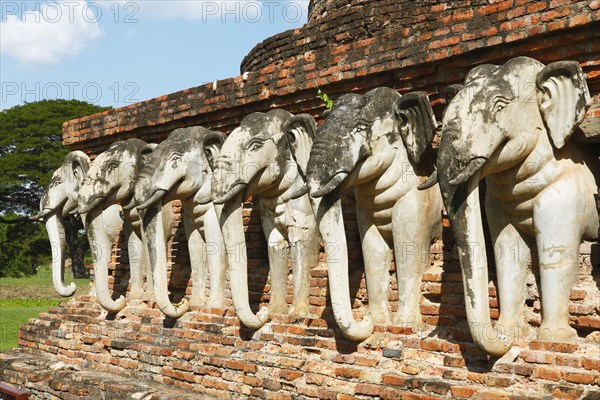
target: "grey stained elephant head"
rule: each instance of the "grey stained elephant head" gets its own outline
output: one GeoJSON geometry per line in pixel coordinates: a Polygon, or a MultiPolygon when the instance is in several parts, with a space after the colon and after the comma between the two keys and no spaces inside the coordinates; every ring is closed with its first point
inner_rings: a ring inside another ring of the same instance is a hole
{"type": "Polygon", "coordinates": [[[95,209],[103,209],[115,204],[125,206],[129,205],[133,198],[135,184],[144,162],[155,148],[157,144],[149,144],[139,139],[129,139],[113,143],[107,150],[96,157],[91,164],[88,174],[80,191],[78,202],[78,209],[80,214],[86,214],[95,209]]]}
{"type": "MultiPolygon", "coordinates": [[[[246,116],[240,125],[228,137],[222,147],[213,177],[213,188],[214,200],[225,243],[230,271],[231,286],[235,288],[233,299],[237,314],[245,326],[257,329],[264,325],[268,318],[269,310],[264,308],[255,315],[250,309],[248,291],[246,256],[238,254],[241,244],[245,243],[242,213],[242,202],[252,195],[260,194],[266,197],[278,197],[283,188],[298,182],[305,170],[316,127],[314,120],[311,116],[303,114],[295,116],[286,111],[277,109],[264,113],[254,113],[246,116]]],[[[304,184],[296,190],[287,192],[279,198],[280,205],[306,194],[306,188],[304,184]]]]}
{"type": "MultiPolygon", "coordinates": [[[[125,300],[123,296],[113,301],[110,294],[108,284],[108,265],[110,261],[111,248],[117,232],[123,221],[121,209],[133,202],[134,186],[144,162],[157,145],[149,144],[139,139],[129,139],[115,142],[104,152],[98,155],[91,163],[87,176],[84,180],[79,192],[78,209],[83,218],[94,261],[97,298],[102,307],[111,312],[119,312],[125,305],[125,300]]],[[[131,217],[131,211],[124,213],[126,219],[131,217]]]]}
{"type": "MultiPolygon", "coordinates": [[[[488,299],[488,286],[487,265],[477,263],[481,259],[472,243],[484,243],[477,183],[483,178],[504,173],[501,184],[513,185],[536,172],[540,164],[556,158],[569,158],[568,153],[562,153],[567,141],[583,118],[591,100],[583,72],[577,62],[556,62],[545,66],[532,58],[518,57],[501,65],[481,65],[470,71],[466,78],[464,86],[451,101],[444,114],[441,142],[437,162],[439,183],[456,238],[463,273],[466,301],[467,315],[473,338],[478,345],[490,354],[501,355],[511,347],[510,338],[487,334],[486,328],[491,326],[488,299]],[[528,162],[530,154],[539,154],[538,162],[528,162]]],[[[525,180],[518,190],[512,185],[509,196],[516,196],[514,205],[531,198],[551,183],[549,176],[538,175],[528,184],[525,180]],[[548,185],[541,185],[547,179],[548,185]]],[[[520,205],[520,213],[506,205],[514,215],[525,215],[537,202],[531,201],[520,205]]],[[[522,227],[532,221],[523,217],[522,227]]]]}
{"type": "MultiPolygon", "coordinates": [[[[402,95],[390,88],[375,88],[364,95],[348,94],[339,98],[326,118],[319,127],[307,167],[307,179],[314,213],[324,242],[328,260],[330,294],[335,318],[344,335],[353,340],[363,340],[373,332],[373,323],[369,315],[359,323],[353,318],[349,290],[347,248],[341,204],[341,193],[345,188],[376,179],[383,174],[395,159],[402,153],[401,159],[409,166],[418,165],[435,132],[436,122],[427,95],[421,91],[402,95]],[[336,253],[329,254],[328,250],[336,253]]],[[[398,198],[393,198],[389,207],[393,206],[398,198]]]]}
{"type": "Polygon", "coordinates": [[[426,92],[412,92],[402,96],[392,88],[380,87],[372,90],[364,95],[348,94],[339,98],[323,123],[319,126],[317,138],[313,145],[307,170],[309,188],[312,197],[322,197],[337,189],[351,185],[357,177],[351,175],[358,165],[375,153],[401,142],[406,149],[411,162],[418,164],[422,155],[431,142],[435,132],[436,123],[426,92]]]}
{"type": "Polygon", "coordinates": [[[529,57],[518,57],[501,66],[493,65],[482,65],[471,70],[466,78],[464,87],[457,93],[446,109],[443,124],[443,145],[440,152],[438,164],[445,166],[444,177],[448,178],[448,184],[454,186],[464,183],[477,173],[480,179],[492,173],[507,169],[521,162],[535,143],[536,135],[547,132],[556,148],[561,150],[583,118],[591,100],[583,72],[576,62],[562,61],[546,66],[529,57]]]}
{"type": "Polygon", "coordinates": [[[64,297],[72,296],[76,290],[75,282],[66,287],[63,280],[66,245],[64,226],[64,217],[77,209],[78,196],[81,185],[88,172],[90,161],[88,156],[80,151],[73,151],[66,156],[61,167],[53,173],[49,186],[42,198],[40,204],[40,212],[31,219],[44,219],[52,248],[52,272],[54,288],[58,294],[64,297]]]}
{"type": "Polygon", "coordinates": [[[176,198],[180,199],[195,195],[201,205],[212,201],[211,181],[212,173],[212,165],[218,156],[220,148],[226,137],[221,133],[212,131],[203,127],[197,126],[188,128],[182,128],[174,130],[165,141],[161,142],[153,151],[141,173],[135,189],[135,203],[138,209],[145,209],[158,202],[166,203],[176,198]]]}
{"type": "Polygon", "coordinates": [[[157,304],[163,313],[172,318],[177,318],[187,312],[189,306],[187,302],[176,304],[171,303],[167,286],[167,239],[162,221],[161,207],[176,199],[181,200],[193,198],[193,205],[205,205],[212,202],[211,180],[212,174],[212,164],[216,159],[225,137],[222,133],[212,131],[203,127],[193,127],[176,129],[154,149],[141,172],[135,188],[135,203],[143,218],[143,223],[154,279],[154,291],[157,304]]]}

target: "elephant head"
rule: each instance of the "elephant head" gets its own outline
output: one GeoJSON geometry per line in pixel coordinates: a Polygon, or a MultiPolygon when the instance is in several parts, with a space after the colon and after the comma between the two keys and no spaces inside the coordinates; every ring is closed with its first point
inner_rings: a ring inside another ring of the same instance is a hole
{"type": "MultiPolygon", "coordinates": [[[[583,73],[576,62],[558,62],[545,66],[532,58],[518,57],[502,65],[481,65],[468,72],[464,86],[451,101],[444,114],[441,142],[437,161],[439,182],[455,236],[462,271],[468,321],[474,341],[488,353],[500,356],[511,347],[511,338],[496,329],[490,334],[491,323],[488,294],[488,274],[484,243],[484,236],[481,219],[478,184],[483,177],[489,177],[486,201],[490,201],[490,185],[504,185],[509,191],[502,195],[491,194],[496,205],[499,201],[507,217],[521,234],[538,237],[540,233],[535,213],[545,189],[559,179],[542,167],[559,159],[568,159],[565,144],[583,118],[590,103],[590,97],[583,73]]],[[[499,285],[499,298],[511,298],[511,293],[503,292],[499,285]]],[[[554,170],[559,172],[563,167],[556,163],[554,170]]],[[[496,260],[498,273],[502,272],[496,260]]]]}
{"type": "MultiPolygon", "coordinates": [[[[341,203],[341,193],[346,187],[355,186],[357,206],[370,210],[359,225],[377,226],[379,245],[374,246],[377,252],[384,253],[392,237],[392,210],[398,199],[417,187],[419,179],[414,173],[409,179],[405,172],[413,171],[433,138],[436,124],[427,95],[421,91],[402,96],[393,89],[383,87],[372,90],[366,94],[346,94],[338,99],[318,130],[307,167],[308,186],[316,219],[324,242],[328,262],[330,296],[336,321],[345,336],[353,340],[363,340],[372,334],[373,328],[372,318],[368,315],[359,323],[353,318],[349,289],[347,247],[341,203]],[[380,179],[394,162],[394,171],[380,179]],[[375,214],[388,216],[379,218],[375,214]],[[367,188],[365,182],[371,182],[367,188]]],[[[387,295],[389,259],[377,260],[380,276],[372,276],[370,264],[374,255],[367,256],[369,243],[363,236],[363,246],[370,310],[375,319],[384,319],[387,312],[387,295]]]]}
{"type": "Polygon", "coordinates": [[[230,271],[233,301],[238,316],[245,326],[258,330],[268,320],[269,309],[265,307],[255,315],[250,309],[248,291],[246,254],[240,254],[240,250],[244,249],[245,240],[242,213],[242,203],[251,196],[258,194],[267,198],[276,198],[280,205],[306,194],[306,188],[300,176],[305,169],[316,125],[312,117],[303,114],[295,116],[285,110],[273,110],[266,113],[254,113],[245,117],[240,126],[233,131],[224,143],[214,171],[213,182],[214,201],[223,233],[230,271]]]}
{"type": "Polygon", "coordinates": [[[325,120],[319,127],[317,137],[312,149],[307,171],[309,188],[312,198],[320,198],[338,189],[343,189],[364,181],[365,177],[359,176],[357,166],[363,164],[371,156],[381,153],[390,146],[398,147],[397,142],[401,141],[406,149],[410,162],[418,164],[435,133],[436,122],[426,92],[413,92],[402,96],[393,89],[382,87],[371,90],[366,95],[348,94],[339,98],[325,120]]]}
{"type": "Polygon", "coordinates": [[[221,133],[212,131],[198,126],[194,127],[177,129],[171,133],[167,139],[154,149],[153,153],[142,170],[135,191],[137,209],[145,209],[156,203],[166,203],[176,199],[184,199],[195,195],[199,204],[206,204],[212,201],[211,181],[212,173],[212,165],[218,156],[220,148],[226,137],[221,133]]]}
{"type": "Polygon", "coordinates": [[[90,161],[88,156],[80,151],[73,151],[66,156],[61,167],[53,173],[49,186],[41,200],[39,213],[30,219],[36,220],[44,219],[49,238],[52,245],[52,272],[54,288],[58,294],[64,297],[70,297],[76,292],[76,286],[73,282],[67,287],[64,283],[64,267],[66,244],[63,218],[77,209],[78,196],[80,188],[89,168],[90,161]]]}
{"type": "Polygon", "coordinates": [[[212,202],[211,180],[212,174],[212,163],[218,156],[220,147],[225,139],[224,134],[198,127],[183,128],[174,130],[167,139],[158,145],[144,165],[135,189],[135,204],[143,216],[143,223],[149,254],[150,264],[153,270],[155,299],[159,307],[164,314],[172,318],[178,318],[189,309],[187,301],[174,305],[169,299],[167,284],[167,243],[160,211],[162,206],[175,199],[182,200],[193,199],[191,207],[207,205],[212,202]]]}
{"type": "Polygon", "coordinates": [[[139,139],[129,139],[122,141],[118,141],[112,144],[109,149],[97,156],[91,164],[88,175],[80,191],[78,205],[80,214],[86,214],[95,209],[104,209],[115,204],[127,207],[133,199],[134,187],[143,164],[156,146],[155,144],[149,144],[139,139]]]}
{"type": "MultiPolygon", "coordinates": [[[[278,190],[278,184],[282,182],[289,182],[296,178],[296,173],[302,173],[302,168],[306,169],[312,139],[316,126],[313,118],[305,114],[295,115],[283,110],[278,109],[263,113],[253,113],[244,118],[240,126],[231,133],[223,145],[217,165],[219,175],[215,174],[214,186],[215,204],[224,204],[240,194],[244,200],[255,194],[268,193],[272,190],[278,190]]],[[[296,192],[295,197],[305,193],[296,192]]]]}
{"type": "MultiPolygon", "coordinates": [[[[125,300],[122,296],[116,300],[111,299],[108,286],[108,266],[110,259],[112,244],[118,229],[123,222],[121,215],[121,208],[133,202],[134,186],[144,161],[156,146],[137,139],[130,139],[113,143],[105,152],[98,155],[91,163],[87,176],[84,180],[79,192],[78,209],[84,222],[94,260],[96,283],[96,290],[99,303],[107,310],[111,312],[119,312],[125,305],[125,300]]],[[[131,217],[131,213],[126,211],[126,217],[131,217]]]]}

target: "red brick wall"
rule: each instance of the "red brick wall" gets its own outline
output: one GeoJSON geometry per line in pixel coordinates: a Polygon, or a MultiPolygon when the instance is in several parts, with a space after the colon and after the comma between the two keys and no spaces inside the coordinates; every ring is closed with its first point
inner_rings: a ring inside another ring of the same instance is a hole
{"type": "MultiPolygon", "coordinates": [[[[361,42],[379,41],[378,38],[392,38],[395,47],[389,47],[384,53],[393,48],[401,50],[395,54],[388,54],[390,62],[400,58],[407,58],[416,63],[438,60],[479,48],[511,42],[552,31],[584,25],[598,19],[591,11],[599,7],[595,2],[566,0],[550,1],[524,0],[465,0],[441,2],[436,0],[324,0],[313,2],[308,24],[302,29],[286,31],[265,40],[259,44],[246,56],[241,65],[241,72],[253,72],[272,64],[282,63],[296,58],[300,59],[308,53],[315,53],[319,70],[341,62],[346,63],[362,59],[362,54],[351,54],[361,42]],[[328,49],[335,47],[345,48],[349,57],[330,58],[328,49]]],[[[391,44],[387,40],[380,43],[391,44]]]]}
{"type": "MultiPolygon", "coordinates": [[[[456,6],[430,6],[439,11],[433,13],[417,12],[422,22],[384,32],[380,36],[363,38],[361,29],[343,45],[327,36],[329,44],[313,49],[312,42],[294,47],[297,56],[278,61],[248,74],[207,84],[68,122],[64,126],[63,137],[66,145],[94,153],[102,150],[115,140],[128,137],[138,137],[159,142],[174,128],[199,124],[229,133],[248,113],[280,107],[293,112],[308,112],[319,118],[324,105],[316,97],[317,85],[333,97],[351,91],[363,92],[378,86],[387,85],[404,92],[412,90],[427,90],[439,117],[444,106],[443,91],[447,85],[461,82],[469,69],[480,63],[501,63],[514,56],[527,55],[546,63],[566,59],[578,60],[588,76],[588,83],[593,94],[600,94],[600,44],[597,39],[600,26],[600,3],[596,1],[516,1],[508,0],[484,6],[467,7],[468,1],[448,2],[456,6]],[[507,13],[522,8],[526,14],[508,19],[507,13]]],[[[408,14],[413,6],[406,4],[401,11],[408,14]]],[[[291,36],[295,30],[283,33],[291,36]]]]}
{"type": "MultiPolygon", "coordinates": [[[[311,50],[315,42],[309,42],[295,51],[301,55],[248,74],[246,79],[238,77],[175,93],[122,108],[71,121],[64,126],[64,140],[72,149],[82,149],[91,153],[99,152],[115,140],[130,137],[139,137],[149,141],[161,141],[173,128],[198,124],[227,132],[231,131],[249,113],[279,107],[294,112],[309,112],[319,119],[324,104],[316,97],[315,81],[334,98],[349,91],[365,92],[376,86],[391,86],[402,92],[413,90],[427,90],[439,120],[445,104],[442,93],[447,85],[462,81],[467,71],[475,65],[486,62],[501,63],[514,56],[529,55],[545,63],[565,59],[577,59],[587,74],[590,89],[594,95],[600,94],[600,41],[596,40],[600,26],[600,2],[519,2],[515,5],[506,1],[484,6],[471,7],[467,0],[435,6],[422,1],[409,12],[408,4],[392,7],[389,1],[365,2],[397,14],[399,20],[391,19],[393,27],[402,25],[401,18],[415,18],[421,22],[407,25],[410,32],[394,29],[379,32],[380,36],[329,45],[311,50]],[[519,24],[525,14],[541,28],[530,32],[517,41],[513,38],[528,30],[519,24]],[[440,40],[449,37],[460,37],[456,44],[437,48],[440,40]],[[432,53],[443,56],[438,62],[427,62],[432,53]],[[451,28],[449,34],[439,27],[440,23],[451,28]],[[413,45],[407,47],[408,41],[414,41],[413,45]]],[[[268,299],[262,292],[268,292],[266,249],[257,211],[247,209],[250,285],[256,301],[268,299]]],[[[307,30],[291,31],[283,34],[310,35],[318,25],[342,27],[361,39],[365,33],[360,29],[324,21],[322,9],[338,3],[330,1],[316,2],[307,30]]],[[[189,274],[184,234],[179,228],[174,239],[177,244],[173,257],[178,277],[172,286],[175,291],[189,274]]],[[[355,269],[361,270],[362,260],[352,208],[349,204],[346,219],[351,251],[350,258],[355,269]]],[[[343,10],[344,15],[375,12],[356,7],[357,3],[343,10]]],[[[127,278],[127,264],[114,262],[115,268],[124,270],[116,275],[127,278]]],[[[342,11],[330,9],[326,18],[337,18],[342,11]]],[[[266,48],[271,45],[270,38],[256,48],[266,48]]],[[[451,310],[461,314],[463,308],[459,305],[451,310]]],[[[530,306],[539,310],[539,304],[532,300],[530,306]]],[[[330,33],[314,33],[319,37],[330,33]]]]}

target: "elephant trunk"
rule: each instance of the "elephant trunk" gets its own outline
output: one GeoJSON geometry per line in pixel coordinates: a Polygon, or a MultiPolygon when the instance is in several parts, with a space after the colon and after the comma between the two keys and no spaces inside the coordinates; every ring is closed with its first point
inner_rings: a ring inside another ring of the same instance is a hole
{"type": "Polygon", "coordinates": [[[63,216],[58,213],[55,213],[46,220],[46,227],[52,250],[52,275],[54,287],[57,293],[63,297],[69,297],[73,295],[78,287],[72,281],[69,286],[65,286],[64,281],[64,270],[66,247],[66,241],[63,216]]]}
{"type": "MultiPolygon", "coordinates": [[[[234,201],[238,196],[238,195],[242,194],[247,185],[245,182],[239,181],[230,186],[230,190],[223,190],[222,188],[214,189],[212,190],[217,193],[223,193],[217,196],[213,195],[213,204],[223,204],[234,201]]],[[[222,185],[222,183],[216,183],[222,185]]]]}
{"type": "Polygon", "coordinates": [[[348,268],[348,258],[347,245],[340,197],[337,192],[322,198],[311,199],[319,229],[324,243],[324,247],[327,258],[328,277],[330,296],[335,319],[344,336],[355,341],[363,341],[373,333],[373,322],[369,316],[365,316],[361,322],[357,322],[353,316],[350,298],[348,268]]]}
{"type": "Polygon", "coordinates": [[[307,176],[309,191],[312,197],[316,198],[325,196],[337,189],[355,168],[359,160],[359,155],[362,142],[357,138],[353,136],[347,136],[342,139],[337,134],[333,135],[331,131],[324,131],[322,135],[313,145],[307,167],[307,176]]]}
{"type": "Polygon", "coordinates": [[[465,298],[466,313],[471,334],[475,343],[483,350],[489,354],[496,356],[500,356],[506,353],[512,346],[511,340],[504,334],[496,330],[492,325],[490,314],[488,289],[489,285],[484,234],[482,225],[478,186],[480,174],[476,172],[460,185],[456,186],[449,183],[452,179],[440,170],[439,174],[440,184],[456,241],[457,251],[461,265],[465,298]]]}
{"type": "MultiPolygon", "coordinates": [[[[94,266],[96,294],[98,301],[103,308],[112,313],[116,313],[122,310],[126,304],[125,298],[121,295],[117,300],[113,300],[109,290],[108,279],[108,267],[112,251],[112,240],[115,236],[111,234],[112,232],[105,230],[104,217],[102,209],[96,208],[86,215],[86,219],[90,221],[87,227],[88,238],[94,262],[94,266]]],[[[116,234],[116,226],[114,232],[116,234]]]]}
{"type": "Polygon", "coordinates": [[[220,225],[222,230],[224,242],[227,254],[227,258],[230,269],[230,280],[232,291],[232,300],[238,317],[245,327],[257,330],[261,328],[267,321],[269,317],[269,309],[263,306],[257,314],[253,313],[250,307],[248,290],[247,269],[245,238],[244,232],[242,212],[242,201],[243,193],[240,192],[228,202],[224,204],[215,206],[220,225]]]}
{"type": "Polygon", "coordinates": [[[148,255],[153,274],[154,290],[155,300],[160,310],[168,317],[176,319],[184,315],[189,309],[189,302],[185,298],[179,304],[173,304],[169,298],[168,284],[167,279],[167,234],[165,231],[161,211],[161,205],[159,201],[146,210],[143,219],[144,230],[146,239],[146,245],[148,249],[148,255]]]}

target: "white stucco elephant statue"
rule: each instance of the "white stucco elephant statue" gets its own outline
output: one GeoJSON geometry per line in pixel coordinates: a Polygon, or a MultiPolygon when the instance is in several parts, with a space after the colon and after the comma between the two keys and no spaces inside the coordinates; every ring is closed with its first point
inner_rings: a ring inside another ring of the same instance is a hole
{"type": "Polygon", "coordinates": [[[86,154],[80,151],[72,151],[65,157],[62,165],[53,174],[49,185],[40,202],[40,212],[30,219],[35,220],[42,219],[45,223],[52,250],[52,275],[54,288],[61,297],[69,297],[73,295],[77,288],[73,281],[66,287],[64,283],[64,276],[65,256],[67,245],[64,220],[67,216],[77,210],[79,191],[83,181],[87,174],[89,168],[90,160],[86,154]]]}
{"type": "Polygon", "coordinates": [[[113,143],[107,150],[100,154],[91,162],[90,167],[79,191],[78,210],[82,217],[90,245],[94,264],[96,295],[101,306],[109,312],[118,312],[125,307],[126,301],[123,296],[113,299],[109,290],[108,277],[108,266],[110,262],[112,245],[121,226],[122,226],[128,241],[128,247],[131,288],[128,295],[130,299],[152,299],[153,284],[145,248],[141,240],[142,236],[140,222],[137,210],[129,205],[133,202],[134,186],[143,163],[156,145],[147,143],[139,139],[129,139],[113,143]],[[143,285],[144,275],[147,279],[146,291],[143,285]]]}
{"type": "Polygon", "coordinates": [[[402,96],[392,88],[375,88],[366,94],[347,94],[337,99],[330,113],[319,127],[308,164],[307,179],[314,212],[325,247],[327,258],[330,294],[335,318],[343,334],[353,340],[364,340],[373,333],[373,322],[384,323],[390,321],[388,305],[392,251],[396,262],[399,301],[394,323],[419,329],[421,325],[420,302],[421,275],[429,263],[429,251],[432,240],[441,234],[442,201],[437,184],[425,190],[417,190],[419,186],[435,167],[428,150],[435,132],[436,122],[426,92],[414,92],[402,96]],[[341,202],[341,191],[352,187],[354,191],[358,224],[364,260],[368,299],[368,313],[360,323],[354,319],[350,300],[348,270],[348,253],[341,202]]]}
{"type": "Polygon", "coordinates": [[[578,280],[578,254],[582,239],[596,239],[598,232],[598,217],[594,195],[598,190],[594,178],[574,144],[568,140],[582,120],[591,101],[584,75],[577,62],[565,61],[545,65],[531,58],[518,57],[502,65],[481,65],[470,71],[466,78],[464,87],[452,100],[444,114],[442,136],[437,162],[439,182],[455,236],[462,270],[468,321],[474,341],[490,355],[502,355],[509,349],[515,336],[526,334],[529,328],[524,319],[525,287],[529,250],[532,243],[536,243],[541,286],[542,322],[538,332],[539,339],[563,341],[575,338],[577,333],[569,324],[569,291],[578,280]],[[479,181],[484,178],[486,182],[485,210],[493,244],[498,283],[500,315],[495,327],[491,322],[489,306],[487,261],[478,190],[479,181]]]}
{"type": "Polygon", "coordinates": [[[202,127],[191,127],[174,130],[166,140],[160,143],[152,153],[142,170],[135,189],[135,198],[138,209],[142,217],[146,243],[154,278],[154,291],[157,304],[163,313],[172,318],[180,318],[189,308],[189,304],[196,306],[207,305],[214,307],[222,307],[224,303],[226,262],[223,256],[223,241],[220,228],[212,201],[211,181],[212,177],[212,163],[216,160],[225,137],[222,133],[212,131],[202,127]],[[189,303],[186,299],[179,304],[171,304],[167,286],[167,241],[171,226],[162,219],[170,213],[172,200],[180,200],[182,204],[182,217],[187,240],[191,266],[192,292],[189,303]],[[208,273],[210,280],[210,295],[208,301],[204,292],[208,273]]]}
{"type": "Polygon", "coordinates": [[[316,127],[313,117],[303,114],[295,116],[285,110],[273,110],[266,113],[254,113],[245,117],[240,126],[231,133],[223,145],[217,162],[213,180],[214,201],[224,237],[230,271],[233,301],[238,316],[244,325],[257,330],[267,322],[270,312],[285,313],[296,316],[306,316],[308,312],[309,271],[318,261],[318,233],[301,171],[305,170],[316,127]],[[242,202],[254,195],[259,195],[260,212],[263,231],[268,244],[271,284],[269,308],[264,307],[255,315],[250,308],[247,277],[247,261],[245,251],[245,239],[242,218],[242,202]],[[289,311],[286,301],[288,273],[288,263],[291,256],[294,282],[294,299],[289,311]]]}

